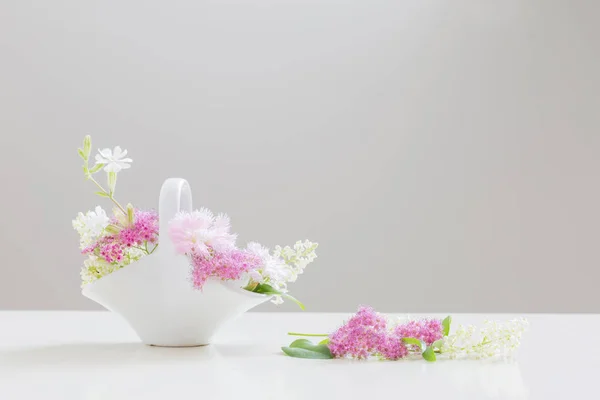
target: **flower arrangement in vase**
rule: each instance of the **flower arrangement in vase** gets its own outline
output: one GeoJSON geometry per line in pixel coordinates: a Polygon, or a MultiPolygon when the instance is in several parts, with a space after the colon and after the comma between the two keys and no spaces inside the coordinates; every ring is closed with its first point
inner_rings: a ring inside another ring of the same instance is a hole
{"type": "Polygon", "coordinates": [[[225,214],[214,215],[209,209],[191,210],[191,190],[187,181],[179,178],[168,179],[161,188],[158,211],[140,209],[129,203],[124,207],[115,197],[117,178],[123,170],[130,168],[132,161],[120,147],[98,150],[94,165],[90,165],[92,144],[90,136],[85,136],[83,147],[77,150],[83,162],[84,177],[98,188],[96,194],[112,203],[112,216],[99,206],[85,213],[79,213],[73,223],[74,228],[80,235],[80,250],[87,258],[81,271],[83,294],[124,317],[145,343],[170,346],[181,346],[207,344],[222,323],[267,300],[280,304],[285,297],[295,302],[304,310],[304,305],[288,293],[288,283],[293,282],[316,257],[317,244],[309,241],[298,242],[292,247],[276,247],[273,251],[253,241],[241,249],[236,244],[237,235],[231,232],[230,218],[225,214]],[[106,186],[102,185],[96,178],[100,172],[106,172],[106,186]]]}

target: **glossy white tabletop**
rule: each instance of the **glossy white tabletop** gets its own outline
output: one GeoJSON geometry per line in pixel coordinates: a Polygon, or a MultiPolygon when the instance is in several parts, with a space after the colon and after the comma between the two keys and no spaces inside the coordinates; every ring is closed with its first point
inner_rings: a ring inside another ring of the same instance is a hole
{"type": "MultiPolygon", "coordinates": [[[[422,361],[391,361],[310,360],[290,358],[281,353],[280,347],[292,342],[286,331],[329,332],[350,314],[272,313],[248,313],[222,330],[213,345],[194,348],[159,348],[142,345],[123,320],[107,312],[28,312],[0,311],[0,399],[174,399],[337,399],[388,399],[395,398],[440,399],[599,399],[600,347],[597,343],[600,330],[600,315],[528,315],[530,327],[514,360],[438,360],[435,364],[422,361]]],[[[454,314],[454,323],[482,323],[483,315],[454,314]]],[[[511,319],[517,315],[490,315],[497,320],[511,319]]]]}

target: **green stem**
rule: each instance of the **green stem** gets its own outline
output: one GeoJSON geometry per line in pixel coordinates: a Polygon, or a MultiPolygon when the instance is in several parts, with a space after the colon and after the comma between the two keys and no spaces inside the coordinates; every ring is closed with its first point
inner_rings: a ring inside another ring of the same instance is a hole
{"type": "Polygon", "coordinates": [[[316,337],[327,337],[330,335],[328,334],[318,334],[302,333],[292,332],[288,332],[288,335],[293,336],[297,336],[316,337]]]}
{"type": "Polygon", "coordinates": [[[480,348],[491,343],[492,343],[492,341],[486,339],[480,343],[470,346],[458,348],[457,347],[458,351],[465,351],[468,349],[480,348]]]}
{"type": "Polygon", "coordinates": [[[113,197],[112,193],[107,192],[91,175],[89,175],[89,179],[104,193],[108,196],[111,201],[122,211],[124,215],[127,215],[127,212],[121,204],[113,197]]]}
{"type": "Polygon", "coordinates": [[[281,294],[281,296],[282,296],[293,301],[294,301],[304,312],[305,308],[304,304],[297,299],[290,295],[285,293],[281,294]]]}
{"type": "Polygon", "coordinates": [[[132,246],[130,247],[135,248],[140,250],[146,253],[146,254],[150,254],[147,249],[145,249],[141,247],[136,246],[132,246]]]}
{"type": "Polygon", "coordinates": [[[158,245],[157,243],[152,250],[151,250],[149,254],[151,254],[157,249],[158,245]]]}

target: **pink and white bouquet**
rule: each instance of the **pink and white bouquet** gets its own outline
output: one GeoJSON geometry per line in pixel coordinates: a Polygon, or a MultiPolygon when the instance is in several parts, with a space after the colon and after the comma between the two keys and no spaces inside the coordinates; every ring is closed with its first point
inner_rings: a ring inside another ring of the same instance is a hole
{"type": "MultiPolygon", "coordinates": [[[[240,248],[236,245],[237,235],[231,232],[230,218],[224,214],[215,215],[208,209],[203,208],[189,213],[180,212],[169,223],[169,237],[160,240],[171,240],[177,252],[190,258],[190,284],[200,291],[209,279],[238,281],[244,289],[273,296],[273,303],[280,304],[286,297],[305,307],[288,293],[287,284],[295,281],[309,263],[315,260],[317,244],[309,241],[298,242],[292,247],[276,246],[273,251],[255,242],[248,243],[246,247],[240,248]]],[[[158,215],[156,211],[137,208],[130,203],[124,206],[116,200],[115,193],[118,174],[129,167],[132,161],[120,147],[99,150],[92,167],[90,163],[92,145],[90,136],[86,136],[83,146],[78,152],[83,161],[84,176],[99,189],[96,194],[112,202],[112,216],[99,206],[85,214],[80,212],[73,222],[73,226],[80,236],[80,250],[87,258],[81,271],[82,285],[91,283],[152,254],[159,247],[159,234],[158,215]],[[106,185],[102,185],[95,177],[103,170],[106,174],[106,185]]]]}
{"type": "Polygon", "coordinates": [[[528,321],[523,318],[502,322],[487,320],[481,328],[459,325],[455,332],[451,333],[451,316],[442,320],[434,318],[406,319],[395,321],[367,306],[361,306],[356,313],[331,334],[300,333],[290,332],[290,336],[325,337],[320,342],[314,343],[304,338],[295,340],[288,346],[282,347],[282,351],[290,357],[321,359],[344,358],[363,359],[375,358],[394,361],[403,359],[420,358],[432,362],[441,356],[452,359],[461,358],[475,358],[510,357],[519,346],[523,334],[528,326],[528,321]]]}

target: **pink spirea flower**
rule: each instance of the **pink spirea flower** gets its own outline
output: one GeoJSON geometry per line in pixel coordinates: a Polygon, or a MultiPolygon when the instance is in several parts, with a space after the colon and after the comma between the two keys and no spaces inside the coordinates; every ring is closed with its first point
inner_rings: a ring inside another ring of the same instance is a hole
{"type": "Polygon", "coordinates": [[[361,306],[356,314],[350,318],[347,322],[330,335],[330,340],[328,346],[333,356],[338,358],[347,357],[351,357],[361,359],[367,358],[372,355],[379,354],[386,358],[395,360],[403,357],[407,355],[408,351],[405,345],[396,337],[388,332],[386,318],[375,312],[371,307],[361,306]]]}
{"type": "Polygon", "coordinates": [[[82,250],[82,254],[95,254],[101,257],[110,263],[122,261],[125,248],[136,246],[143,246],[146,242],[156,244],[158,240],[158,217],[157,212],[134,209],[134,222],[130,225],[123,226],[119,219],[113,216],[110,223],[120,228],[119,233],[112,235],[103,236],[96,243],[82,250]]]}
{"type": "Polygon", "coordinates": [[[408,349],[406,345],[402,342],[400,338],[392,334],[388,334],[385,338],[379,345],[378,352],[385,358],[391,360],[397,360],[404,357],[408,355],[408,349]]]}
{"type": "Polygon", "coordinates": [[[244,250],[235,249],[222,252],[210,251],[211,255],[206,256],[199,254],[193,253],[191,257],[192,261],[192,278],[193,284],[196,289],[202,289],[209,277],[216,277],[223,280],[235,280],[239,279],[246,273],[261,266],[262,261],[259,257],[244,250]]]}
{"type": "Polygon", "coordinates": [[[124,228],[119,232],[118,237],[119,241],[124,245],[130,247],[144,242],[155,243],[157,242],[158,232],[158,217],[156,213],[152,211],[136,210],[134,212],[134,223],[131,225],[124,228]]]}
{"type": "Polygon", "coordinates": [[[421,320],[412,320],[403,324],[396,326],[394,330],[395,335],[401,338],[415,338],[423,341],[428,345],[430,345],[443,337],[443,332],[442,321],[438,319],[423,319],[421,320]]]}
{"type": "Polygon", "coordinates": [[[214,217],[211,211],[203,208],[190,213],[186,212],[179,212],[169,223],[169,227],[168,232],[177,252],[181,254],[209,256],[209,248],[219,252],[224,251],[229,251],[235,247],[236,234],[230,234],[230,218],[223,214],[214,217]]]}
{"type": "Polygon", "coordinates": [[[116,242],[109,242],[101,245],[99,247],[100,256],[110,263],[114,262],[118,262],[122,261],[123,255],[123,247],[120,243],[116,242]]]}

